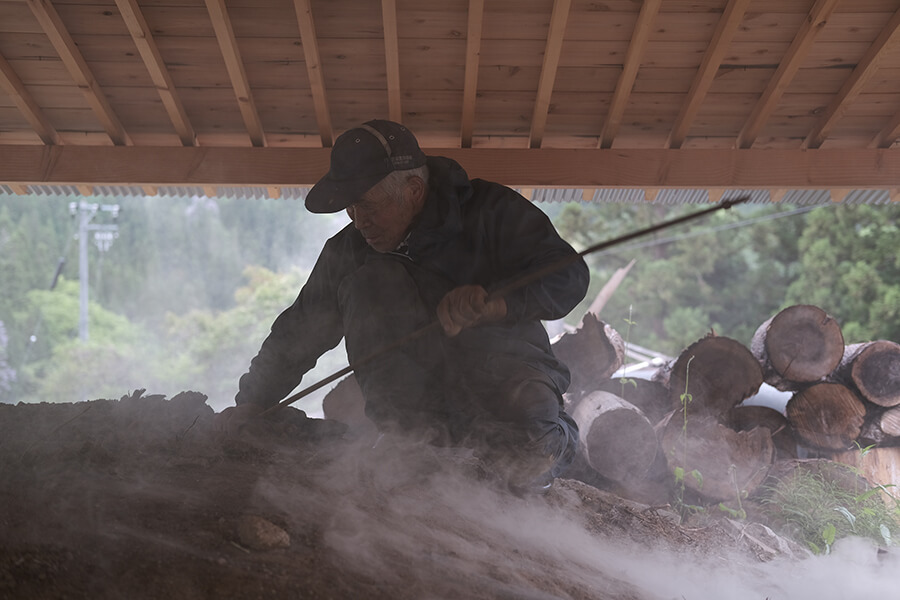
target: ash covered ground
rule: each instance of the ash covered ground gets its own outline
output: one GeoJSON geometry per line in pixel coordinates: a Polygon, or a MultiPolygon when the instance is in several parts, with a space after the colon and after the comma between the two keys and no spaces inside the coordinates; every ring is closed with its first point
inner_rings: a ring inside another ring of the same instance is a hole
{"type": "Polygon", "coordinates": [[[171,398],[135,393],[120,400],[0,406],[0,598],[314,598],[464,598],[687,599],[842,598],[845,589],[884,596],[900,567],[894,556],[877,558],[868,548],[850,548],[850,556],[807,557],[769,537],[760,525],[718,518],[687,528],[668,508],[643,506],[575,480],[559,479],[548,495],[522,498],[508,494],[464,451],[423,447],[399,439],[373,447],[355,442],[337,422],[309,418],[291,407],[233,437],[223,437],[212,430],[214,414],[201,393],[185,392],[171,398]],[[848,575],[835,567],[849,564],[855,569],[848,575]]]}

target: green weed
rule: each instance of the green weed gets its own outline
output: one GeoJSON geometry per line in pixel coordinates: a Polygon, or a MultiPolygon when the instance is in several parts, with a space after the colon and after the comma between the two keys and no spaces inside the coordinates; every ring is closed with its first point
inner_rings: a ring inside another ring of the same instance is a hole
{"type": "MultiPolygon", "coordinates": [[[[797,468],[792,475],[767,488],[768,494],[763,504],[770,517],[783,524],[791,535],[817,553],[829,553],[835,541],[848,536],[858,536],[870,539],[880,545],[891,546],[895,537],[900,530],[900,504],[890,494],[885,486],[877,486],[862,493],[820,473],[797,468]]],[[[834,467],[855,474],[853,469],[834,462],[834,467]]]]}

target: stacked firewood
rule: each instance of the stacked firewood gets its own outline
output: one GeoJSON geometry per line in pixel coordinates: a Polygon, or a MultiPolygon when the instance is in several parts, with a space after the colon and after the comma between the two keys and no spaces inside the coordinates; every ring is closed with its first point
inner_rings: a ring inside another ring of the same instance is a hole
{"type": "Polygon", "coordinates": [[[586,316],[580,328],[554,342],[554,352],[573,369],[573,384],[567,396],[567,406],[580,427],[582,440],[575,475],[593,484],[592,477],[651,502],[663,500],[675,480],[707,501],[722,501],[752,493],[761,485],[776,462],[805,457],[825,457],[859,466],[878,483],[893,483],[900,466],[900,344],[882,340],[846,346],[838,323],[819,307],[798,304],[785,309],[759,326],[749,348],[738,341],[712,333],[691,345],[647,379],[611,377],[625,361],[619,334],[591,315],[586,316]],[[791,395],[783,410],[744,403],[758,392],[763,382],[791,395]],[[587,357],[596,357],[592,366],[587,357]]]}

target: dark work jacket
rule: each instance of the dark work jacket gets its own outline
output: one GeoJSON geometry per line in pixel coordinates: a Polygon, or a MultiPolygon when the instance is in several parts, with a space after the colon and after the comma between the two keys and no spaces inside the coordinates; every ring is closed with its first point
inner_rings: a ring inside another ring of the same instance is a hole
{"type": "MultiPolygon", "coordinates": [[[[429,157],[429,193],[422,211],[407,237],[408,257],[423,268],[443,276],[451,286],[478,284],[491,291],[528,273],[576,254],[570,245],[561,239],[544,213],[512,189],[480,179],[470,180],[458,162],[442,157],[429,157]]],[[[344,335],[338,292],[341,282],[364,263],[373,250],[351,223],[327,241],[312,271],[295,302],[279,315],[248,372],[241,377],[236,404],[251,402],[266,406],[273,405],[293,390],[322,354],[335,347],[344,335]]],[[[565,267],[505,296],[508,313],[503,321],[465,331],[479,330],[471,351],[485,356],[517,359],[548,374],[561,394],[569,386],[569,371],[552,354],[547,334],[540,321],[562,318],[584,298],[590,277],[584,261],[579,257],[565,267]]],[[[473,356],[472,364],[488,368],[480,356],[473,356]]]]}

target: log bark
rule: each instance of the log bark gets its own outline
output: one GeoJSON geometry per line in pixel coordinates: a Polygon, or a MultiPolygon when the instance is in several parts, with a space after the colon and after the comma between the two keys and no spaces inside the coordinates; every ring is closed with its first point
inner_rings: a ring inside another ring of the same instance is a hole
{"type": "Polygon", "coordinates": [[[625,351],[623,338],[616,330],[588,312],[583,319],[580,327],[575,332],[563,334],[552,346],[554,355],[569,367],[572,378],[568,393],[581,393],[595,391],[600,384],[608,379],[624,362],[625,351]]]}
{"type": "Polygon", "coordinates": [[[786,415],[801,442],[812,447],[827,450],[847,450],[859,436],[864,422],[866,411],[863,401],[848,387],[835,383],[818,383],[796,394],[787,402],[786,415]]]}
{"type": "Polygon", "coordinates": [[[764,480],[774,460],[774,446],[768,429],[759,427],[743,432],[734,431],[709,416],[693,416],[689,414],[685,424],[684,412],[676,411],[667,422],[663,430],[661,445],[671,473],[683,468],[685,486],[707,499],[714,501],[723,501],[736,498],[738,494],[751,494],[764,480]],[[699,473],[699,477],[694,477],[693,472],[699,473]]]}
{"type": "Polygon", "coordinates": [[[573,411],[572,417],[579,426],[580,438],[579,450],[593,469],[605,478],[618,482],[642,479],[647,473],[658,451],[658,439],[651,423],[637,407],[608,392],[596,391],[585,396],[573,411]]]}
{"type": "Polygon", "coordinates": [[[900,344],[885,339],[858,344],[845,346],[841,362],[829,379],[850,386],[855,386],[865,400],[882,407],[892,407],[900,405],[900,344]]]}
{"type": "Polygon", "coordinates": [[[794,305],[783,310],[759,326],[752,339],[750,349],[762,367],[764,380],[781,391],[796,391],[829,375],[839,364],[843,354],[844,344],[842,333],[837,322],[820,308],[809,305],[794,305]]]}
{"type": "Polygon", "coordinates": [[[762,427],[769,430],[775,447],[776,460],[797,458],[797,442],[792,428],[786,417],[780,411],[764,406],[736,406],[729,415],[729,426],[738,432],[749,431],[757,427],[762,427]]]}
{"type": "Polygon", "coordinates": [[[601,383],[597,390],[611,393],[616,395],[639,408],[653,424],[657,424],[669,413],[674,409],[667,389],[662,383],[645,379],[626,376],[622,378],[617,377],[601,383]]]}
{"type": "Polygon", "coordinates": [[[690,404],[689,413],[711,416],[723,422],[727,420],[729,411],[745,399],[756,393],[762,383],[762,372],[759,364],[744,345],[730,338],[710,335],[696,342],[684,350],[672,366],[668,375],[668,384],[671,406],[680,408],[682,395],[688,394],[690,404]]]}

